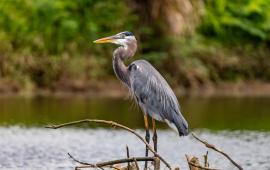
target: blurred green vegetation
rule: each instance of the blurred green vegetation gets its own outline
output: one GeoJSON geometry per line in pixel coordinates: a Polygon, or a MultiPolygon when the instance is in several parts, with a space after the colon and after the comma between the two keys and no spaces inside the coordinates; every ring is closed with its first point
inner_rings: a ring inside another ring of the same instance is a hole
{"type": "Polygon", "coordinates": [[[110,45],[99,46],[93,45],[92,41],[100,37],[109,35],[126,30],[134,32],[140,41],[139,57],[149,60],[161,70],[172,84],[188,87],[198,86],[214,82],[227,81],[270,80],[270,61],[269,57],[270,33],[270,0],[238,0],[234,1],[222,0],[206,0],[201,7],[203,12],[196,30],[176,36],[166,36],[166,32],[161,32],[160,38],[152,33],[157,29],[155,25],[141,23],[139,15],[132,9],[130,1],[106,0],[98,1],[92,0],[1,0],[0,5],[0,84],[14,85],[17,90],[32,90],[36,88],[46,88],[53,89],[64,84],[86,84],[97,81],[101,81],[113,75],[111,67],[111,57],[114,46],[110,45]]]}
{"type": "Polygon", "coordinates": [[[270,0],[238,0],[234,1],[222,0],[207,0],[205,3],[205,15],[203,16],[201,24],[198,30],[199,34],[203,35],[205,43],[208,47],[206,51],[210,52],[210,57],[204,56],[205,60],[203,60],[208,69],[211,73],[210,78],[215,81],[226,80],[240,81],[247,80],[255,80],[270,81],[270,58],[269,54],[270,36],[270,0]]]}
{"type": "Polygon", "coordinates": [[[207,0],[205,3],[206,13],[203,19],[202,24],[200,29],[203,34],[213,38],[218,38],[218,39],[228,43],[240,43],[244,41],[248,41],[251,43],[256,43],[269,42],[270,38],[270,0],[237,0],[232,2],[225,0],[217,0],[215,1],[211,0],[207,0]]]}

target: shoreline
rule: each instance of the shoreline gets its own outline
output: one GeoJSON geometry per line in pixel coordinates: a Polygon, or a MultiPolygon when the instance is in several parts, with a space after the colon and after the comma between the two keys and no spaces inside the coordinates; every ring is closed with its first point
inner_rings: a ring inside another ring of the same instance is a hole
{"type": "MultiPolygon", "coordinates": [[[[110,80],[108,81],[88,83],[62,83],[50,88],[41,88],[29,90],[19,90],[12,86],[8,85],[0,85],[0,97],[36,97],[40,96],[49,97],[70,97],[75,96],[95,98],[120,98],[127,97],[129,94],[128,90],[123,84],[116,80],[110,80]]],[[[217,84],[208,84],[200,87],[192,88],[185,88],[181,86],[172,88],[177,96],[200,97],[216,97],[220,96],[229,97],[270,97],[270,83],[255,81],[251,82],[243,82],[239,83],[225,82],[217,84]]]]}

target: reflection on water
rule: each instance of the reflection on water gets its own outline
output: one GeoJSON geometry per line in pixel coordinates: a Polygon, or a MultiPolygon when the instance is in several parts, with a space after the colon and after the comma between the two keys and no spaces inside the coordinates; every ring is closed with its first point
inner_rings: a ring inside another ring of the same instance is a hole
{"type": "MultiPolygon", "coordinates": [[[[0,98],[0,124],[5,125],[12,125],[41,126],[54,122],[63,122],[89,118],[112,120],[119,122],[134,128],[139,128],[143,127],[142,114],[140,110],[131,100],[113,99],[95,99],[79,97],[61,98],[39,97],[35,98],[0,98]]],[[[218,97],[214,98],[180,98],[182,108],[181,109],[188,121],[191,128],[205,128],[215,130],[221,130],[225,129],[234,130],[246,129],[251,130],[270,130],[270,115],[269,110],[270,102],[270,98],[244,98],[222,97],[218,97]]],[[[161,123],[161,127],[165,127],[161,123]]]]}
{"type": "MultiPolygon", "coordinates": [[[[54,129],[32,128],[8,127],[2,127],[0,130],[1,137],[0,144],[0,169],[17,170],[53,170],[72,169],[76,164],[66,154],[70,153],[78,159],[87,162],[103,161],[113,159],[126,158],[125,148],[128,144],[131,156],[144,156],[144,145],[133,135],[123,131],[118,130],[96,129],[74,129],[70,128],[53,130],[54,129]]],[[[270,132],[238,132],[240,131],[228,132],[223,131],[216,133],[203,131],[201,132],[195,132],[201,137],[220,147],[244,167],[245,170],[269,170],[270,166],[269,162],[270,158],[269,152],[270,132]]],[[[184,154],[199,156],[202,160],[202,155],[206,153],[206,148],[200,143],[189,136],[185,137],[179,138],[177,134],[171,131],[165,130],[159,130],[159,153],[165,157],[172,165],[179,165],[182,170],[188,170],[184,154]]],[[[210,150],[209,155],[210,165],[220,169],[233,170],[237,169],[231,163],[222,156],[210,150]]],[[[143,131],[139,131],[143,135],[143,131]]]]}

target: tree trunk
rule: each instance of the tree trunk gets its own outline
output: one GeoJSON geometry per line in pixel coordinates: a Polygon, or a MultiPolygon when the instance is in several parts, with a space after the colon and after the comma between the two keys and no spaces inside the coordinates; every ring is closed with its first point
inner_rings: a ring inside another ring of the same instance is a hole
{"type": "Polygon", "coordinates": [[[173,36],[188,32],[192,32],[196,26],[199,20],[201,13],[201,8],[203,4],[201,0],[129,0],[129,4],[132,9],[139,15],[140,19],[140,23],[144,25],[144,26],[148,26],[155,27],[154,30],[160,33],[165,33],[169,35],[173,35],[173,36]]]}

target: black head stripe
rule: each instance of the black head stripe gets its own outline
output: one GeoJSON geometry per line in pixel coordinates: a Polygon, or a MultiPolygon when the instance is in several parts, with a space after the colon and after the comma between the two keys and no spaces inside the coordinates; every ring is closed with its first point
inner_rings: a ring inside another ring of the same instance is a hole
{"type": "Polygon", "coordinates": [[[126,36],[133,36],[133,33],[129,32],[130,31],[126,31],[122,33],[126,36]]]}

